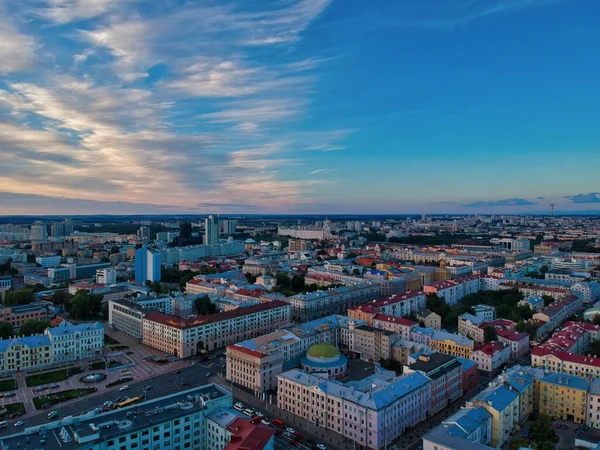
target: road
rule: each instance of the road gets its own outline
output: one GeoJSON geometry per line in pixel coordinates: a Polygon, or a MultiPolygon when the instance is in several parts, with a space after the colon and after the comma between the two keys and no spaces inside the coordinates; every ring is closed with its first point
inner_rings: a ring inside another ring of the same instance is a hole
{"type": "MultiPolygon", "coordinates": [[[[143,395],[145,387],[151,385],[152,389],[147,392],[149,399],[173,394],[194,387],[205,385],[211,382],[207,374],[213,375],[219,371],[220,365],[224,364],[224,360],[217,360],[204,363],[197,363],[192,366],[182,369],[180,374],[169,373],[129,384],[130,388],[125,391],[119,391],[119,386],[115,386],[114,390],[88,396],[76,401],[60,406],[60,414],[64,417],[83,413],[100,406],[107,401],[113,401],[122,396],[133,397],[143,395]],[[186,382],[190,386],[185,386],[186,382]]],[[[59,409],[57,406],[36,413],[23,419],[26,427],[49,423],[47,416],[50,411],[59,409]]],[[[10,426],[0,430],[0,436],[12,434],[16,431],[10,426]]]]}

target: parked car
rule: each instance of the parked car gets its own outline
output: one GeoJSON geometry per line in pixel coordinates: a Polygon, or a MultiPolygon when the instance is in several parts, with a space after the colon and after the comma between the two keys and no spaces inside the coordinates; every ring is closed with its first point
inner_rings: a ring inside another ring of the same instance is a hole
{"type": "Polygon", "coordinates": [[[263,416],[264,418],[264,414],[262,412],[258,411],[256,411],[255,415],[262,418],[263,416]]]}
{"type": "Polygon", "coordinates": [[[17,394],[14,392],[6,392],[5,394],[4,392],[4,397],[13,397],[17,394]]]}
{"type": "Polygon", "coordinates": [[[145,389],[146,391],[151,390],[152,390],[152,385],[147,385],[145,389]]]}
{"type": "Polygon", "coordinates": [[[49,388],[54,389],[59,387],[59,385],[54,383],[53,383],[49,385],[49,388]]]}
{"type": "Polygon", "coordinates": [[[250,416],[254,416],[254,410],[251,408],[247,408],[243,410],[243,413],[248,415],[250,416]]]}
{"type": "Polygon", "coordinates": [[[266,426],[270,425],[270,422],[266,420],[262,419],[264,420],[261,420],[261,424],[266,425],[266,426]]]}
{"type": "Polygon", "coordinates": [[[317,447],[320,450],[326,450],[326,446],[323,444],[318,444],[317,447]]]}
{"type": "Polygon", "coordinates": [[[119,391],[124,391],[129,389],[129,386],[127,385],[125,385],[121,387],[120,386],[119,391]]]}
{"type": "Polygon", "coordinates": [[[295,435],[295,430],[293,428],[289,427],[285,430],[289,433],[293,435],[294,433],[295,435]]]}
{"type": "Polygon", "coordinates": [[[48,415],[48,419],[53,419],[59,416],[59,412],[56,410],[49,412],[48,415]]]}
{"type": "Polygon", "coordinates": [[[15,428],[16,427],[19,427],[24,425],[24,422],[20,420],[14,423],[15,428]]]}

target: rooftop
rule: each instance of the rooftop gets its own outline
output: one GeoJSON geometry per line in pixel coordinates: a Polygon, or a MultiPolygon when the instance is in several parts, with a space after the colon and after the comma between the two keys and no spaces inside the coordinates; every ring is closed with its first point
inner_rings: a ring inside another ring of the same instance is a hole
{"type": "Polygon", "coordinates": [[[340,351],[334,346],[329,344],[323,343],[319,343],[321,344],[316,344],[310,347],[307,352],[307,356],[315,358],[332,358],[336,356],[340,355],[340,351]]]}
{"type": "Polygon", "coordinates": [[[226,429],[231,433],[230,442],[224,448],[224,450],[260,450],[264,449],[275,434],[275,430],[246,418],[238,417],[226,429]]]}
{"type": "Polygon", "coordinates": [[[204,410],[213,402],[223,400],[230,395],[226,390],[216,384],[210,384],[123,408],[96,415],[77,416],[66,420],[50,422],[40,426],[19,429],[18,433],[5,437],[0,440],[2,448],[43,448],[47,450],[61,450],[80,449],[84,444],[86,448],[91,448],[92,443],[102,443],[109,439],[150,427],[154,423],[166,422],[204,410]],[[63,426],[69,438],[65,441],[61,437],[61,430],[63,426]],[[28,445],[24,447],[25,435],[29,440],[28,445]]]}

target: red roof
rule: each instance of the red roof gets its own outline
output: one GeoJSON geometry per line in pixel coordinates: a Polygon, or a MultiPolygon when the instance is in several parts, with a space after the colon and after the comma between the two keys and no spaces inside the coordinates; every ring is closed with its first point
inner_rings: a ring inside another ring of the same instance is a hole
{"type": "Polygon", "coordinates": [[[237,295],[242,295],[251,297],[258,298],[264,294],[264,291],[260,290],[251,290],[245,289],[241,288],[243,289],[239,289],[234,293],[237,295]]]}
{"type": "Polygon", "coordinates": [[[396,294],[392,296],[373,301],[353,308],[348,308],[351,310],[356,310],[361,311],[367,313],[377,313],[381,307],[404,301],[406,301],[416,297],[424,295],[424,292],[420,291],[416,291],[412,292],[408,292],[403,294],[396,294]]]}
{"type": "Polygon", "coordinates": [[[226,429],[231,433],[230,442],[224,448],[224,450],[259,450],[264,449],[275,433],[275,430],[261,424],[254,424],[248,419],[239,417],[230,424],[226,429]]]}
{"type": "Polygon", "coordinates": [[[489,342],[475,349],[474,351],[480,351],[488,355],[488,356],[492,356],[497,353],[502,351],[505,347],[506,346],[502,343],[497,341],[493,342],[489,342]]]}
{"type": "Polygon", "coordinates": [[[223,312],[213,314],[206,316],[193,316],[187,319],[183,319],[177,316],[170,315],[159,312],[152,312],[146,315],[143,319],[174,327],[172,328],[185,329],[195,327],[245,316],[251,314],[269,310],[281,307],[288,306],[286,302],[274,300],[276,301],[267,302],[223,312]]]}
{"type": "Polygon", "coordinates": [[[376,314],[373,318],[373,320],[378,320],[397,324],[410,327],[417,325],[418,325],[418,323],[407,319],[402,317],[398,317],[382,314],[376,314]]]}
{"type": "Polygon", "coordinates": [[[230,345],[226,347],[229,348],[235,351],[239,351],[248,355],[256,357],[261,358],[268,356],[267,354],[245,347],[234,344],[235,345],[230,345]]]}
{"type": "Polygon", "coordinates": [[[579,364],[583,364],[598,367],[600,367],[600,358],[596,357],[588,356],[566,352],[552,352],[552,355],[559,359],[563,361],[575,363],[579,364]]]}
{"type": "Polygon", "coordinates": [[[514,332],[509,330],[501,329],[497,329],[497,335],[502,338],[507,340],[514,341],[520,341],[524,339],[529,337],[529,334],[525,332],[514,332]]]}

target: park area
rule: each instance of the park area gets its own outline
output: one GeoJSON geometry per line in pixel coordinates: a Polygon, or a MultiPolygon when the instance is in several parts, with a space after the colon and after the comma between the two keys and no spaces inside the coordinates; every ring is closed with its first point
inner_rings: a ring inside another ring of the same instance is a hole
{"type": "Polygon", "coordinates": [[[88,395],[97,391],[97,388],[87,388],[83,389],[75,389],[58,392],[45,396],[33,397],[33,403],[36,409],[44,409],[53,406],[58,403],[67,401],[73,399],[82,397],[88,395]]]}
{"type": "Polygon", "coordinates": [[[49,383],[55,383],[63,381],[72,376],[83,372],[82,368],[76,367],[71,367],[71,368],[55,371],[36,374],[27,376],[26,381],[27,386],[32,387],[49,383]]]}
{"type": "Polygon", "coordinates": [[[15,379],[9,378],[11,379],[0,380],[0,392],[12,391],[16,389],[17,389],[17,383],[15,379]]]}

